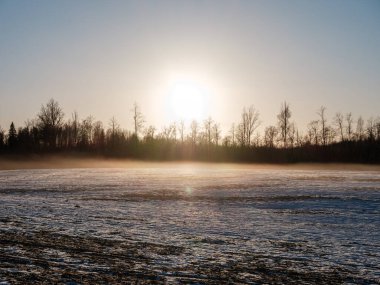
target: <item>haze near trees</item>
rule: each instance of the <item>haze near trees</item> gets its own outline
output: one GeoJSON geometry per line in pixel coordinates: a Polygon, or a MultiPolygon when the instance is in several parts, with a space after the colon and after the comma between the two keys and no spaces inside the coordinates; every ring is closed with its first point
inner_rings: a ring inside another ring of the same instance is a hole
{"type": "Polygon", "coordinates": [[[0,154],[63,153],[86,153],[90,155],[102,155],[157,160],[201,160],[224,161],[269,162],[333,161],[342,162],[380,162],[380,118],[370,118],[366,121],[360,116],[355,120],[351,112],[345,114],[337,112],[329,122],[326,107],[322,106],[315,112],[316,118],[309,123],[304,133],[296,127],[296,122],[292,121],[292,111],[289,103],[283,102],[276,117],[277,125],[265,126],[262,135],[257,130],[261,124],[259,111],[252,105],[243,108],[239,122],[233,123],[231,129],[224,136],[219,123],[210,117],[201,122],[193,121],[187,126],[184,121],[173,122],[159,131],[155,126],[146,124],[143,114],[138,104],[134,104],[131,110],[132,131],[123,129],[113,116],[106,127],[92,116],[81,119],[75,110],[67,120],[63,110],[57,101],[51,99],[41,107],[35,118],[26,121],[24,126],[16,128],[12,121],[7,133],[0,127],[0,154]]]}

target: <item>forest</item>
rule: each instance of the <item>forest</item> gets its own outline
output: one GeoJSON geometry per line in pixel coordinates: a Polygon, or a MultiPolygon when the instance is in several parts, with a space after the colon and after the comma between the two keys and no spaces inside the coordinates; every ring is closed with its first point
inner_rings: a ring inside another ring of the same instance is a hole
{"type": "Polygon", "coordinates": [[[113,116],[106,125],[91,116],[79,120],[78,112],[73,112],[67,119],[57,100],[51,99],[39,110],[35,118],[27,120],[24,126],[17,126],[12,122],[7,131],[0,127],[0,156],[18,156],[56,154],[84,154],[92,156],[117,157],[134,159],[166,161],[171,160],[184,160],[226,162],[282,163],[313,162],[380,163],[380,117],[364,120],[361,116],[355,119],[351,113],[336,113],[332,120],[328,122],[326,108],[322,105],[316,113],[316,119],[311,121],[304,132],[300,131],[293,120],[290,105],[286,102],[282,103],[276,116],[278,124],[265,127],[262,135],[257,130],[261,124],[259,111],[252,106],[243,108],[239,122],[233,124],[227,134],[222,137],[220,125],[210,117],[202,122],[192,121],[188,127],[184,121],[174,122],[158,131],[153,125],[147,125],[139,106],[135,103],[131,111],[131,118],[134,127],[132,131],[123,129],[113,116]]]}

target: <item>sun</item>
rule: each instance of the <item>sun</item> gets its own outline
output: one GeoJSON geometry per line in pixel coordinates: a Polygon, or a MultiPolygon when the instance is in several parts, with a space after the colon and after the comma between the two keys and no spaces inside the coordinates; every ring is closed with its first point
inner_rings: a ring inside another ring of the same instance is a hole
{"type": "Polygon", "coordinates": [[[187,121],[196,120],[200,120],[204,117],[206,109],[207,90],[201,85],[191,81],[176,81],[171,87],[169,93],[169,102],[171,111],[174,116],[175,120],[183,120],[187,121]]]}

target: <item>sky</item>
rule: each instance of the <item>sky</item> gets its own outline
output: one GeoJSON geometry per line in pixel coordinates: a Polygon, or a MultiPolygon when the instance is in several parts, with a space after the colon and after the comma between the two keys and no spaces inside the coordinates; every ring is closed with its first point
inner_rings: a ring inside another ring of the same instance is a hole
{"type": "Polygon", "coordinates": [[[59,102],[68,119],[76,109],[82,119],[90,115],[107,125],[111,117],[115,117],[123,128],[132,129],[132,106],[137,101],[147,124],[155,125],[158,130],[172,121],[181,119],[181,114],[201,120],[210,116],[226,131],[232,123],[239,121],[242,108],[252,105],[259,111],[262,126],[274,124],[282,102],[287,100],[292,111],[292,118],[300,129],[305,129],[308,122],[317,118],[318,107],[327,106],[327,114],[330,120],[336,112],[352,112],[356,118],[360,115],[366,118],[380,115],[380,1],[375,0],[259,1],[93,1],[40,1],[0,0],[0,126],[7,131],[11,120],[19,127],[28,119],[35,118],[42,105],[52,98],[59,102]],[[185,97],[193,92],[198,93],[196,101],[185,97]]]}

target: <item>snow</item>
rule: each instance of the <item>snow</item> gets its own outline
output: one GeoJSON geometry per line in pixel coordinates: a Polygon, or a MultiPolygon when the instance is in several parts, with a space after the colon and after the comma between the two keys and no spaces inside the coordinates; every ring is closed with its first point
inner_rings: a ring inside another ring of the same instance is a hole
{"type": "Polygon", "coordinates": [[[7,284],[13,280],[21,282],[19,278],[48,278],[64,282],[79,282],[91,278],[130,278],[143,279],[147,282],[201,282],[234,282],[302,283],[316,284],[322,280],[350,283],[380,283],[380,173],[376,171],[296,170],[282,170],[223,167],[200,168],[183,166],[169,168],[81,169],[25,170],[0,171],[0,257],[0,284],[7,284]]]}

